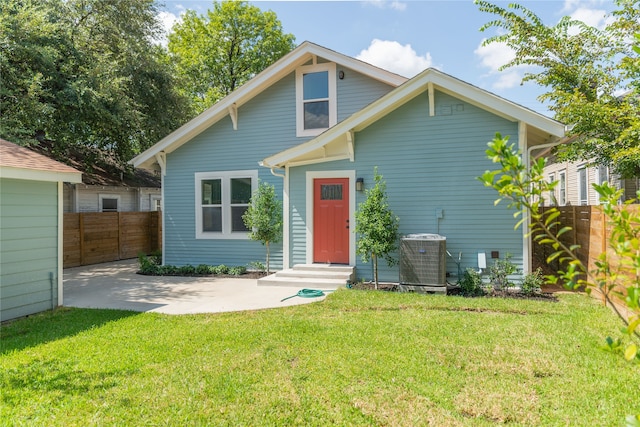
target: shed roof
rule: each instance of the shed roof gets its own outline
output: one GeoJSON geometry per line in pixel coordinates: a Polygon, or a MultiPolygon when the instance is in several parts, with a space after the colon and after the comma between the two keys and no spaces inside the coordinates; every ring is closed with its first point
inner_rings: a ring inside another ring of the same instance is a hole
{"type": "Polygon", "coordinates": [[[0,138],[0,177],[31,180],[80,183],[82,180],[82,173],[76,169],[26,148],[0,138]]]}

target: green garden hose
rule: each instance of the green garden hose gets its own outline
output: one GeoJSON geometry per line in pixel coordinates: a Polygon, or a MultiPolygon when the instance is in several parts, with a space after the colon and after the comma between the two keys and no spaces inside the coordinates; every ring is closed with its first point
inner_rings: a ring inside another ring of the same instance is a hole
{"type": "Polygon", "coordinates": [[[320,297],[325,295],[325,292],[331,292],[329,291],[325,291],[312,289],[308,289],[304,288],[297,292],[297,294],[287,297],[281,300],[281,302],[282,302],[291,298],[297,297],[310,298],[320,297]]]}

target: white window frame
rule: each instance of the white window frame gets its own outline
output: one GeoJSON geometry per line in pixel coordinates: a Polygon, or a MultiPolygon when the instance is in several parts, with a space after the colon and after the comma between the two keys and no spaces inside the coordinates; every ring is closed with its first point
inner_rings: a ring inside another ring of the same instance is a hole
{"type": "Polygon", "coordinates": [[[298,137],[316,136],[333,126],[337,123],[337,98],[336,67],[336,63],[322,63],[299,67],[296,71],[296,131],[298,137]],[[307,129],[304,128],[304,110],[303,87],[303,75],[322,71],[328,71],[328,85],[329,95],[328,99],[329,105],[329,128],[307,129]]]}
{"type": "MultiPolygon", "coordinates": [[[[596,169],[597,177],[598,184],[601,185],[605,182],[611,184],[611,180],[609,166],[599,165],[596,169]],[[606,180],[602,180],[602,173],[603,169],[606,174],[606,180]]],[[[600,198],[600,194],[596,192],[596,196],[599,204],[601,203],[600,198]]]]}
{"type": "MultiPolygon", "coordinates": [[[[556,192],[557,185],[556,183],[556,187],[554,187],[552,191],[549,192],[549,198],[548,202],[550,206],[554,206],[557,205],[557,201],[556,192]]],[[[556,180],[556,176],[554,171],[554,173],[550,173],[548,179],[549,184],[553,184],[556,180]]]]}
{"type": "Polygon", "coordinates": [[[248,240],[248,231],[242,231],[232,232],[232,219],[230,198],[231,196],[231,179],[236,178],[251,178],[251,183],[252,193],[258,188],[258,170],[241,170],[239,171],[205,172],[195,173],[195,231],[196,239],[235,239],[248,240]],[[202,180],[221,179],[222,208],[221,212],[222,218],[222,232],[204,232],[202,226],[202,180]]]}
{"type": "Polygon", "coordinates": [[[162,210],[162,197],[158,195],[150,195],[150,211],[157,211],[162,210]],[[160,202],[158,203],[155,202],[160,202]]]}
{"type": "Polygon", "coordinates": [[[557,186],[558,190],[558,206],[562,206],[566,205],[566,173],[565,171],[561,171],[557,174],[559,175],[558,180],[559,182],[557,186]]]}
{"type": "Polygon", "coordinates": [[[577,168],[577,173],[576,180],[577,178],[578,201],[578,205],[589,205],[589,199],[588,195],[589,191],[589,173],[588,169],[586,165],[582,165],[577,168]],[[584,195],[581,183],[581,172],[585,173],[584,174],[585,184],[585,193],[584,195]]]}
{"type": "MultiPolygon", "coordinates": [[[[103,207],[103,200],[106,199],[115,199],[117,202],[116,212],[120,212],[121,210],[121,196],[116,194],[99,194],[99,212],[105,212],[103,207]]],[[[106,212],[115,212],[111,210],[107,211],[106,212]]]]}

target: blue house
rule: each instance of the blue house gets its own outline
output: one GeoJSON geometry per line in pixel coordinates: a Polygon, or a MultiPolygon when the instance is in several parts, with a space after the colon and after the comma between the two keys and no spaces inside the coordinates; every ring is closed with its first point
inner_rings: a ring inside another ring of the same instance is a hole
{"type": "MultiPolygon", "coordinates": [[[[478,252],[502,258],[509,252],[524,271],[529,270],[529,244],[522,230],[514,230],[513,214],[502,205],[494,206],[496,194],[475,179],[494,165],[485,157],[486,144],[499,132],[510,137],[528,157],[532,149],[556,142],[564,136],[565,125],[436,70],[428,69],[410,80],[307,41],[241,87],[131,161],[134,166],[160,170],[163,182],[163,252],[165,264],[217,264],[242,265],[265,258],[262,244],[249,240],[241,217],[259,180],[271,183],[282,196],[284,215],[283,243],[272,247],[272,264],[283,271],[297,265],[323,264],[355,266],[357,278],[371,278],[371,267],[356,256],[356,236],[353,230],[355,211],[366,195],[359,187],[373,184],[374,166],[385,179],[391,208],[399,218],[401,234],[434,233],[446,237],[446,248],[452,253],[462,253],[462,267],[477,267],[478,252]]],[[[388,268],[381,263],[380,280],[398,282],[398,267],[388,268]]],[[[456,274],[456,264],[449,259],[446,271],[456,274]]]]}

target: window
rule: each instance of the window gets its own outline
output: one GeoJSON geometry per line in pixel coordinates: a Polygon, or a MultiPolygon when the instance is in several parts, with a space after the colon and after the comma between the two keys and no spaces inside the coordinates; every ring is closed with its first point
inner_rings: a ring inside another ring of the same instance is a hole
{"type": "Polygon", "coordinates": [[[300,67],[296,72],[296,96],[297,136],[315,136],[332,126],[336,124],[337,118],[335,63],[325,63],[300,67]]]}
{"type": "Polygon", "coordinates": [[[99,194],[99,208],[100,212],[119,212],[119,206],[120,196],[116,195],[105,195],[99,194]]]}
{"type": "Polygon", "coordinates": [[[161,209],[161,197],[159,196],[150,195],[150,210],[153,211],[160,211],[161,209]]]}
{"type": "Polygon", "coordinates": [[[587,180],[587,170],[584,166],[578,169],[578,189],[579,205],[588,205],[588,197],[587,190],[588,192],[587,180]]]}
{"type": "Polygon", "coordinates": [[[559,172],[558,194],[558,204],[563,207],[566,203],[566,173],[564,172],[559,172]]]}
{"type": "Polygon", "coordinates": [[[247,238],[248,230],[245,226],[242,217],[249,205],[250,198],[257,185],[257,170],[250,171],[214,172],[195,173],[196,199],[196,238],[247,238]]]}
{"type": "MultiPolygon", "coordinates": [[[[602,185],[602,184],[606,182],[609,183],[609,169],[607,166],[599,165],[597,170],[598,174],[598,184],[602,185]]],[[[599,203],[600,198],[599,194],[597,194],[598,200],[599,203]]]]}
{"type": "MultiPolygon", "coordinates": [[[[549,192],[549,205],[552,206],[557,205],[557,201],[556,192],[557,184],[555,188],[549,192]]],[[[555,181],[555,174],[551,174],[548,180],[549,184],[553,184],[555,181]]]]}

